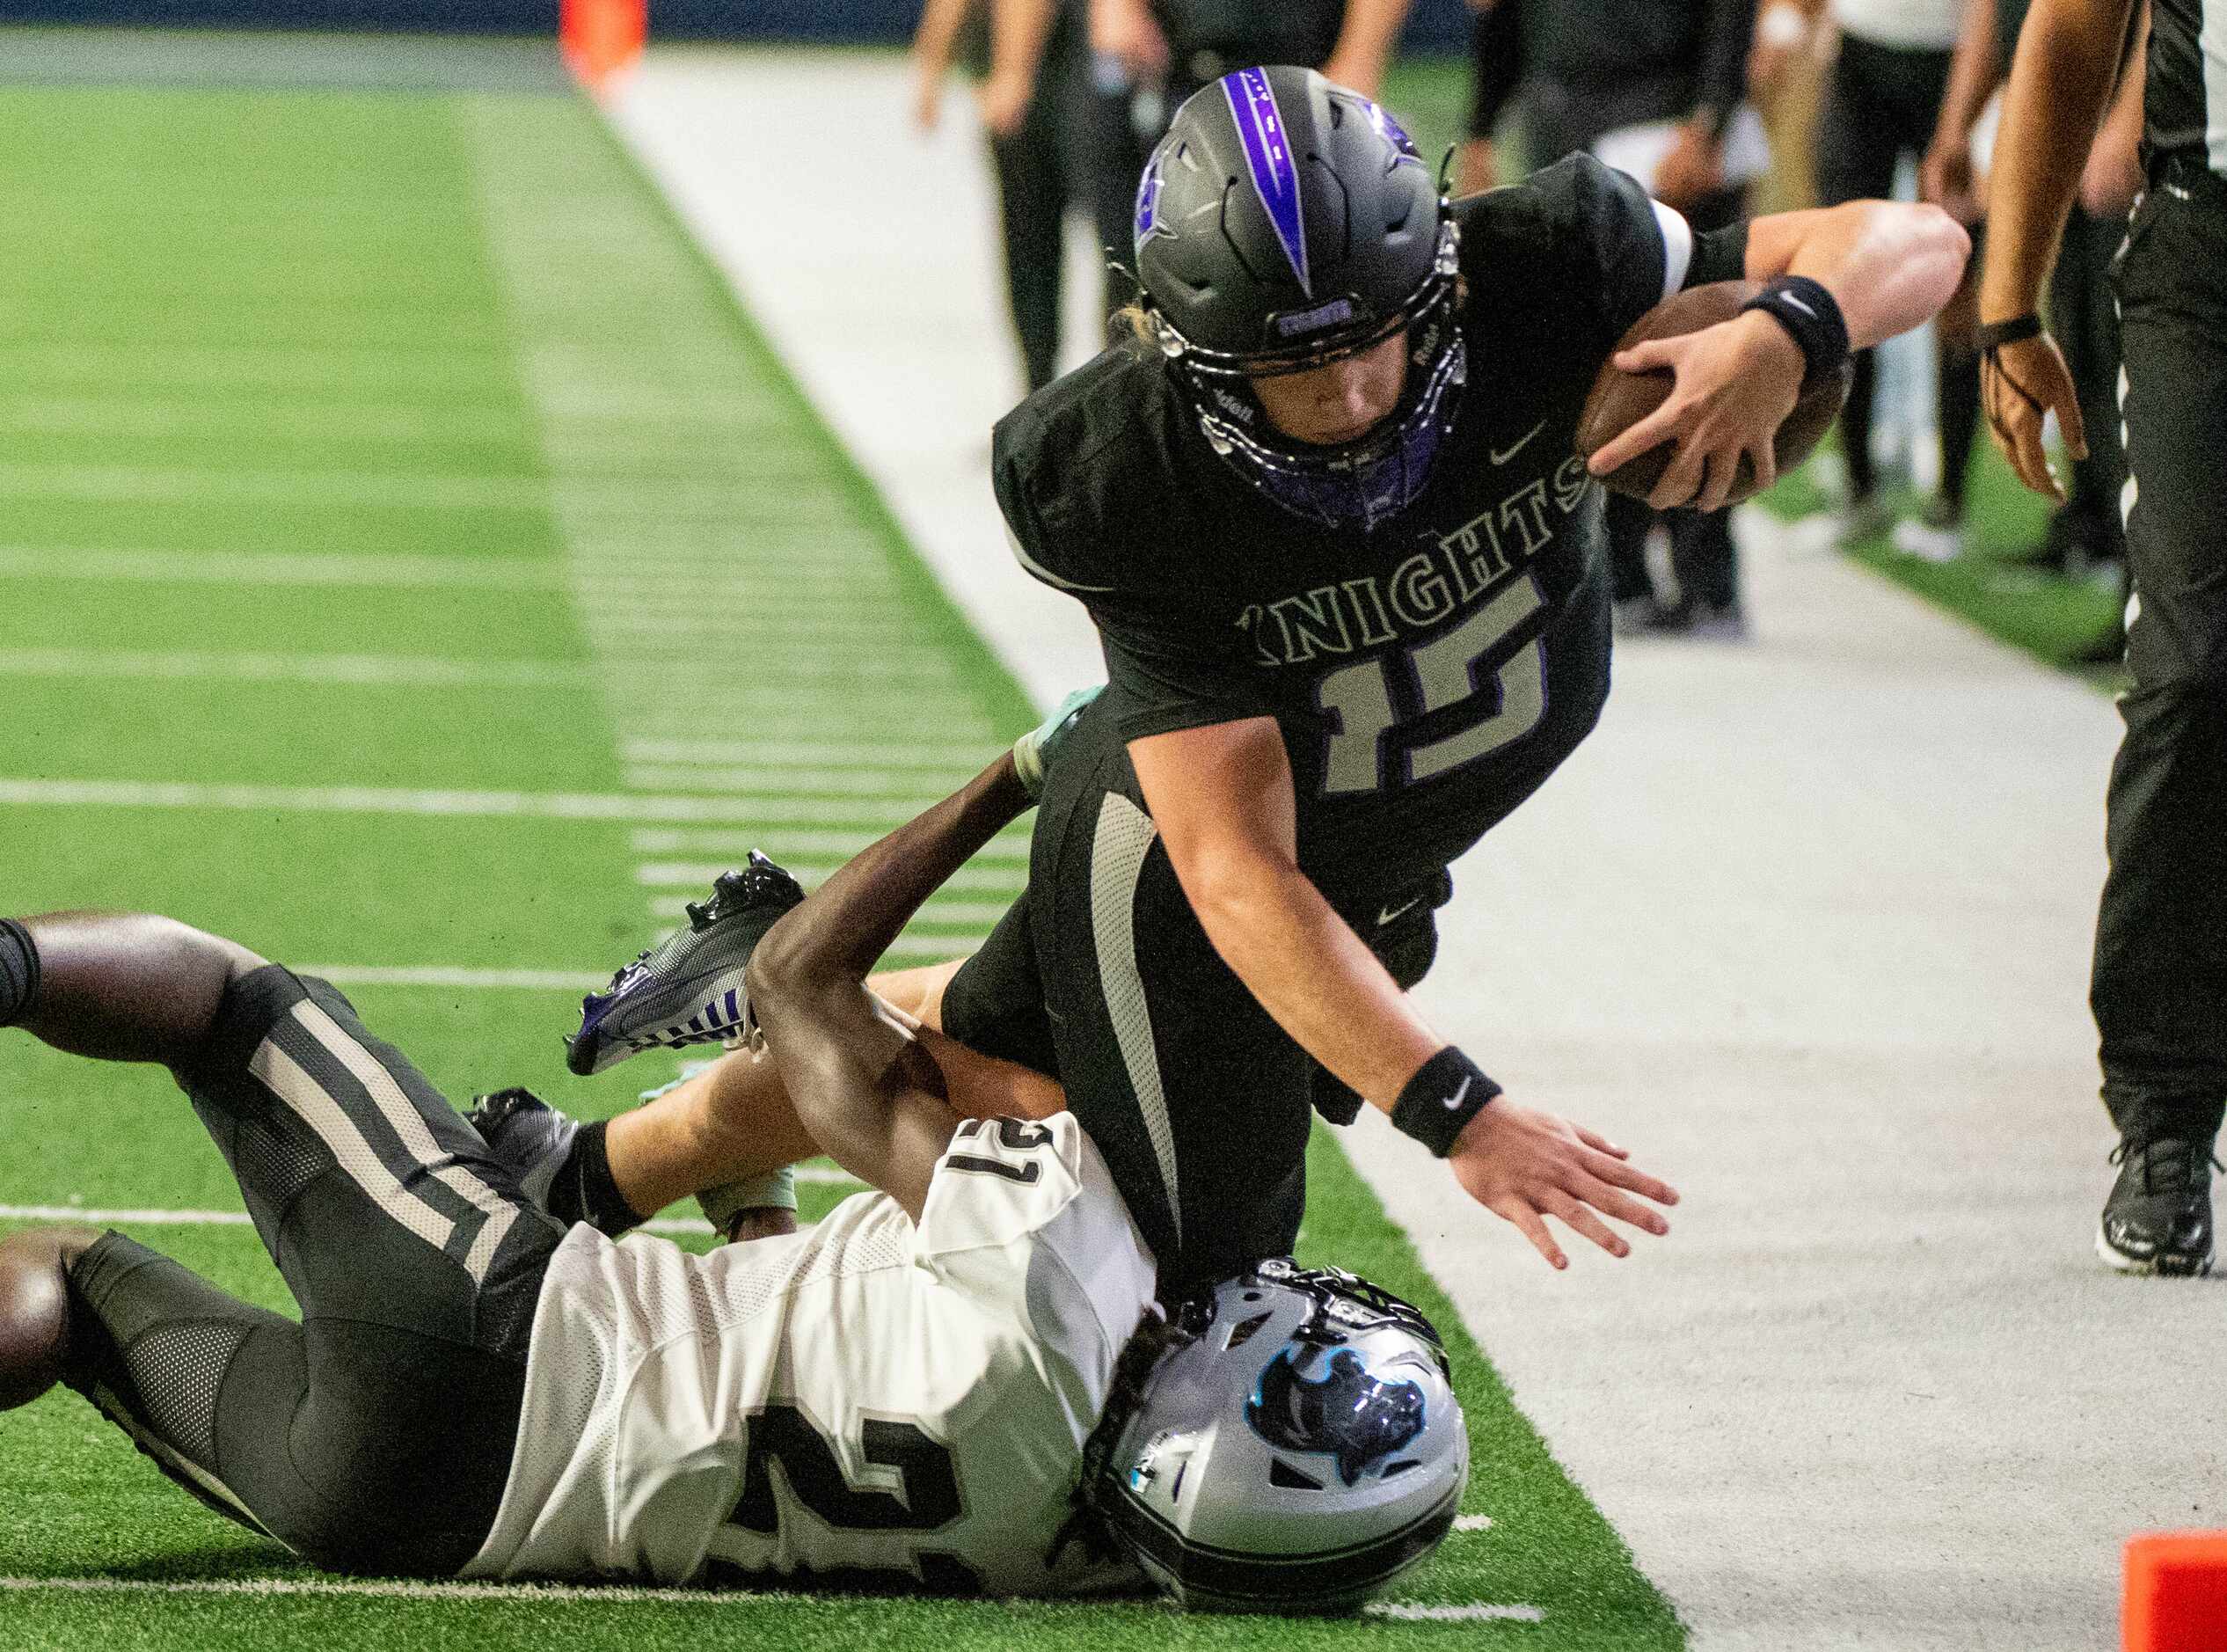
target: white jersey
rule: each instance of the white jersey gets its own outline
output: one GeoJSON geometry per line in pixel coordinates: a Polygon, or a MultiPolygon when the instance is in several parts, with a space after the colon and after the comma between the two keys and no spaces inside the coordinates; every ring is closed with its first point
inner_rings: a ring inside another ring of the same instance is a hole
{"type": "Polygon", "coordinates": [[[1118,1355],[1155,1296],[1155,1265],[1096,1149],[1070,1115],[1036,1124],[1004,1120],[964,1124],[938,1163],[917,1225],[885,1194],[854,1195],[808,1232],[694,1254],[646,1235],[615,1244],[582,1224],[553,1254],[533,1326],[517,1451],[493,1532],[464,1575],[628,1578],[740,1587],[870,1582],[1000,1594],[1074,1593],[1136,1583],[1136,1574],[1070,1546],[1056,1568],[1047,1561],[1118,1355]]]}

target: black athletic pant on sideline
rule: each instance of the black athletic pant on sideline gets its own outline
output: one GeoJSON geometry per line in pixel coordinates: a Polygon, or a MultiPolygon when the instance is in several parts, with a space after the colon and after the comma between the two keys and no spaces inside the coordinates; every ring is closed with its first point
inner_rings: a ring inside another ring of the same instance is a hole
{"type": "Polygon", "coordinates": [[[545,1267],[563,1230],[533,1207],[473,1129],[403,1056],[366,1032],[345,998],[325,983],[269,966],[233,983],[198,1059],[177,1076],[236,1175],[257,1231],[303,1312],[300,1323],[245,1304],[172,1261],[113,1232],[101,1238],[71,1268],[71,1385],[120,1425],[163,1470],[208,1503],[330,1570],[422,1576],[453,1575],[483,1544],[500,1505],[518,1429],[528,1342],[545,1267]]]}
{"type": "MultiPolygon", "coordinates": [[[[1817,136],[1816,172],[1819,199],[1825,205],[1891,195],[1899,157],[1924,155],[1935,129],[1952,55],[1948,49],[1895,48],[1844,33],[1828,90],[1817,136]]],[[[1943,348],[1937,358],[1936,412],[1940,444],[1941,493],[1960,508],[1979,413],[1979,360],[1970,350],[1943,348]]],[[[1841,420],[1842,448],[1853,497],[1870,495],[1876,483],[1870,448],[1876,383],[1875,351],[1856,353],[1854,382],[1841,420]]]]}
{"type": "Polygon", "coordinates": [[[2111,279],[2112,263],[2127,234],[2127,218],[2091,216],[2076,203],[2070,212],[2048,291],[2049,330],[2062,350],[2078,396],[2089,457],[2070,462],[2067,503],[2060,510],[2070,536],[2092,558],[2113,558],[2122,553],[2121,493],[2126,477],[2117,402],[2117,383],[2121,364],[2120,324],[2111,279]]]}
{"type": "Polygon", "coordinates": [[[988,139],[999,193],[1001,236],[1009,308],[1030,392],[1043,388],[1055,377],[1064,268],[1062,227],[1070,208],[1098,209],[1093,178],[1094,153],[1087,65],[1062,60],[1046,62],[1020,129],[1010,137],[988,139]]]}
{"type": "Polygon", "coordinates": [[[2133,686],[2118,701],[2127,728],[2109,782],[2107,826],[2110,867],[2100,905],[2091,999],[2101,1037],[2105,1102],[2122,1133],[2136,1142],[2167,1134],[2201,1138],[2217,1129],[2227,1095],[2227,523],[2220,516],[2218,477],[2227,451],[2227,185],[2196,159],[2161,159],[2136,209],[2115,273],[2122,323],[2124,440],[2131,479],[2125,536],[2131,595],[2128,657],[2133,686]]]}

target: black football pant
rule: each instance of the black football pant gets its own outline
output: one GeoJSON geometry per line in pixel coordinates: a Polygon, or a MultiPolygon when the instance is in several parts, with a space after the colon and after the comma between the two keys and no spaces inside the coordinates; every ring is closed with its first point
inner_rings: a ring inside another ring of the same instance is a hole
{"type": "Polygon", "coordinates": [[[202,1050],[177,1075],[238,1180],[253,1224],[301,1308],[300,1322],[245,1304],[168,1259],[113,1232],[101,1238],[71,1268],[70,1385],[113,1420],[164,1472],[209,1505],[331,1570],[420,1576],[451,1576],[472,1558],[494,1523],[518,1431],[527,1348],[543,1276],[562,1230],[531,1206],[473,1129],[403,1056],[371,1035],[331,985],[267,966],[233,983],[202,1050]]]}
{"type": "MultiPolygon", "coordinates": [[[[1058,1077],[1160,1263],[1163,1291],[1177,1295],[1293,1248],[1304,1204],[1304,1152],[1314,1112],[1349,1123],[1362,1103],[1280,1028],[1215,950],[1180,888],[1122,745],[1094,718],[1078,728],[1050,773],[1033,839],[1029,888],[951,983],[943,1003],[943,1030],[961,1042],[1058,1077]]],[[[1404,988],[1420,981],[1436,954],[1435,910],[1450,895],[1451,880],[1438,871],[1420,885],[1343,914],[1404,988]]]]}
{"type": "Polygon", "coordinates": [[[2128,661],[2133,684],[2119,699],[2126,729],[2108,786],[2107,836],[2110,867],[2100,905],[2091,998],[2100,1035],[2105,1100],[2121,1132],[2136,1139],[2216,1131],[2227,1098],[2227,526],[2217,493],[2227,446],[2227,184],[2196,164],[2173,161],[2154,170],[2115,272],[2122,318],[2124,442],[2130,476],[2125,530],[2131,594],[2128,661]]]}
{"type": "MultiPolygon", "coordinates": [[[[1948,50],[1890,48],[1844,33],[1816,135],[1818,199],[1825,205],[1891,195],[1899,157],[1922,156],[1931,143],[1944,93],[1952,55],[1948,50]]],[[[1960,508],[1979,411],[1978,359],[1969,349],[1942,349],[1937,358],[1936,401],[1942,496],[1960,508]]],[[[1868,349],[1856,354],[1854,380],[1841,420],[1842,447],[1852,496],[1867,497],[1876,486],[1871,445],[1876,382],[1876,353],[1868,349]]]]}
{"type": "Polygon", "coordinates": [[[989,140],[999,193],[1002,241],[1010,312],[1031,393],[1048,384],[1055,376],[1064,269],[1062,230],[1070,208],[1096,209],[1091,175],[1093,161],[1087,68],[1082,64],[1055,61],[1046,64],[1021,128],[1011,136],[989,140]]]}

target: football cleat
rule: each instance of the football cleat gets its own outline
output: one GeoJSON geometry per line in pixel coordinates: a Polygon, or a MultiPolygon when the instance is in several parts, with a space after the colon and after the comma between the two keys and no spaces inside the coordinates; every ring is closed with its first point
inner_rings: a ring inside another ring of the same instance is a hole
{"type": "Polygon", "coordinates": [[[599,1073],[645,1049],[683,1048],[749,1035],[752,1028],[744,983],[744,970],[759,939],[805,896],[794,878],[755,850],[743,870],[719,875],[709,902],[687,905],[688,926],[617,973],[606,990],[584,998],[580,1030],[567,1041],[567,1068],[580,1077],[599,1073]]]}
{"type": "Polygon", "coordinates": [[[495,1157],[518,1176],[522,1190],[538,1208],[550,1209],[552,1184],[570,1156],[580,1124],[570,1116],[551,1107],[522,1087],[476,1096],[466,1117],[495,1157]]]}
{"type": "Polygon", "coordinates": [[[2215,1256],[2210,1184],[2213,1162],[2209,1143],[2160,1137],[2143,1143],[2124,1142],[2111,1156],[2121,1170],[2100,1215],[2096,1244],[2099,1256],[2111,1268],[2127,1274],[2190,1276],[2209,1274],[2215,1256]]]}

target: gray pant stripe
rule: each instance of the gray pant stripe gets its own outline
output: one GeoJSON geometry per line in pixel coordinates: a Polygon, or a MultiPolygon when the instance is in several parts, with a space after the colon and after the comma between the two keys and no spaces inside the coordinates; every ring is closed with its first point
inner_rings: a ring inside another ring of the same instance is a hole
{"type": "Polygon", "coordinates": [[[1120,793],[1108,793],[1102,801],[1093,842],[1091,883],[1093,936],[1103,998],[1160,1170],[1177,1243],[1181,1240],[1181,1223],[1174,1143],[1144,988],[1137,963],[1134,932],[1135,901],[1144,860],[1157,836],[1157,825],[1148,815],[1120,793]]]}
{"type": "Polygon", "coordinates": [[[313,1001],[305,1000],[296,1006],[292,1018],[316,1039],[360,1084],[414,1161],[429,1168],[434,1179],[469,1202],[482,1217],[463,1263],[475,1283],[483,1283],[498,1246],[516,1219],[517,1207],[460,1164],[439,1144],[415,1105],[383,1065],[313,1001]]]}
{"type": "Polygon", "coordinates": [[[445,1248],[456,1224],[408,1192],[335,1100],[286,1052],[267,1038],[251,1058],[249,1070],[303,1119],[333,1154],[342,1168],[393,1219],[437,1249],[445,1248]]]}

